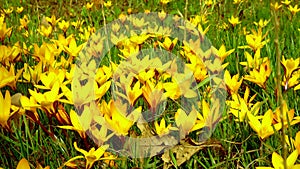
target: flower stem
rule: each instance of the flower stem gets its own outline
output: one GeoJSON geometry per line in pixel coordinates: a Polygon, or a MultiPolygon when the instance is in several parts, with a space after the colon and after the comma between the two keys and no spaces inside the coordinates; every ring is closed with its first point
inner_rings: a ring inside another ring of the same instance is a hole
{"type": "Polygon", "coordinates": [[[287,146],[285,140],[285,132],[284,117],[282,105],[283,100],[282,98],[281,79],[281,64],[280,66],[281,58],[280,47],[279,40],[280,22],[277,15],[277,11],[274,9],[273,13],[274,17],[275,29],[275,39],[274,39],[276,59],[276,79],[277,97],[277,105],[279,106],[281,122],[282,124],[282,138],[281,138],[283,149],[283,153],[282,153],[284,169],[287,169],[287,164],[286,160],[287,156],[287,146]]]}

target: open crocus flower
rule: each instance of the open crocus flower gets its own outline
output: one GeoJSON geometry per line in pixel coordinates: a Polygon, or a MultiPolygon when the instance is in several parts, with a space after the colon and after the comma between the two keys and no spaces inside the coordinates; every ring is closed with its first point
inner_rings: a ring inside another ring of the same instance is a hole
{"type": "Polygon", "coordinates": [[[138,97],[142,95],[142,89],[139,80],[138,83],[137,81],[133,87],[132,89],[129,85],[126,90],[126,91],[128,99],[131,105],[133,106],[138,97]]]}
{"type": "Polygon", "coordinates": [[[165,93],[166,97],[168,97],[174,100],[178,99],[183,93],[182,92],[180,89],[180,87],[177,81],[173,79],[172,78],[172,82],[167,82],[163,84],[163,86],[166,91],[165,93]]]}
{"type": "Polygon", "coordinates": [[[12,75],[11,77],[11,73],[3,66],[1,66],[0,69],[1,72],[0,77],[0,88],[1,88],[9,84],[14,82],[15,79],[12,75]]]}
{"type": "Polygon", "coordinates": [[[82,45],[77,45],[76,42],[75,38],[71,38],[69,45],[70,46],[62,46],[64,47],[64,51],[68,53],[71,57],[74,57],[78,55],[81,50],[85,45],[87,43],[80,44],[82,45]]]}
{"type": "Polygon", "coordinates": [[[254,24],[262,28],[266,26],[270,21],[271,20],[266,20],[260,19],[259,22],[254,22],[254,24]]]}
{"type": "Polygon", "coordinates": [[[70,113],[70,118],[72,125],[73,126],[58,126],[61,128],[70,130],[74,130],[78,132],[81,138],[86,138],[86,134],[81,124],[75,111],[73,110],[71,110],[70,113]]]}
{"type": "Polygon", "coordinates": [[[264,40],[264,39],[267,35],[267,33],[263,35],[262,34],[262,28],[259,28],[257,32],[254,30],[252,30],[252,34],[246,35],[246,40],[248,44],[249,45],[243,46],[238,47],[241,48],[250,48],[254,51],[258,51],[256,50],[263,48],[269,41],[269,39],[264,40]]]}
{"type": "Polygon", "coordinates": [[[134,34],[131,34],[130,41],[131,42],[137,45],[143,44],[150,36],[151,35],[143,34],[138,35],[134,34]]]}
{"type": "Polygon", "coordinates": [[[154,122],[155,130],[159,137],[169,134],[170,131],[173,130],[177,130],[177,128],[171,126],[171,124],[170,124],[166,126],[166,123],[163,117],[162,119],[159,124],[158,121],[156,121],[154,122]]]}
{"type": "Polygon", "coordinates": [[[172,82],[167,82],[163,84],[163,88],[164,88],[166,92],[165,93],[166,97],[168,97],[174,100],[178,99],[181,96],[183,96],[187,98],[193,98],[197,96],[197,93],[192,89],[190,89],[192,82],[193,79],[192,72],[187,72],[188,68],[187,70],[186,68],[185,73],[174,73],[174,75],[172,78],[172,82]]]}
{"type": "Polygon", "coordinates": [[[293,72],[300,69],[299,65],[300,63],[300,58],[298,58],[294,60],[293,58],[287,59],[284,58],[284,55],[282,58],[281,65],[282,65],[284,69],[285,75],[286,78],[290,78],[292,76],[293,72]]]}
{"type": "Polygon", "coordinates": [[[10,86],[14,91],[16,88],[16,84],[19,78],[23,71],[23,68],[17,71],[17,75],[15,72],[15,70],[14,65],[10,65],[10,67],[8,71],[4,66],[0,66],[0,88],[4,87],[5,86],[10,86]]]}
{"type": "Polygon", "coordinates": [[[20,20],[20,24],[19,29],[20,30],[23,28],[27,30],[28,30],[28,23],[31,21],[29,20],[27,15],[24,15],[23,18],[18,19],[20,20]]]}
{"type": "Polygon", "coordinates": [[[50,17],[46,17],[46,21],[51,24],[52,27],[55,27],[57,23],[62,19],[60,18],[56,19],[56,16],[54,15],[52,15],[50,19],[50,17]]]}
{"type": "Polygon", "coordinates": [[[137,56],[137,55],[139,51],[139,45],[135,44],[136,43],[129,42],[128,44],[124,43],[122,43],[123,47],[124,48],[119,50],[122,52],[122,55],[119,55],[120,57],[125,58],[133,57],[137,56]]]}
{"type": "Polygon", "coordinates": [[[176,44],[178,39],[176,37],[172,42],[171,39],[168,37],[167,36],[164,40],[164,42],[162,43],[158,41],[158,44],[162,47],[169,51],[171,51],[174,47],[176,44]]]}
{"type": "Polygon", "coordinates": [[[11,36],[12,28],[13,27],[9,28],[6,28],[6,23],[1,23],[0,21],[0,41],[3,42],[6,36],[9,37],[11,36]]]}
{"type": "MultiPolygon", "coordinates": [[[[294,118],[294,113],[295,113],[294,109],[288,110],[288,107],[286,101],[283,101],[282,106],[281,104],[282,108],[283,118],[284,125],[286,125],[287,126],[296,124],[300,122],[300,118],[299,116],[295,117],[294,118]]],[[[282,122],[280,108],[278,107],[275,111],[273,119],[274,119],[274,122],[272,122],[276,125],[282,126],[282,122]]]]}
{"type": "Polygon", "coordinates": [[[247,68],[252,68],[259,69],[259,66],[266,61],[267,61],[267,57],[263,57],[262,59],[260,52],[260,49],[257,49],[255,52],[255,53],[253,57],[247,52],[244,53],[245,56],[247,61],[245,62],[241,62],[239,63],[247,68]]]}
{"type": "Polygon", "coordinates": [[[60,21],[62,22],[58,22],[58,25],[60,29],[64,32],[65,35],[68,28],[69,28],[70,24],[67,20],[67,22],[64,20],[60,21]]]}
{"type": "Polygon", "coordinates": [[[51,69],[47,72],[45,72],[40,75],[40,79],[43,84],[44,85],[35,85],[36,88],[42,89],[46,89],[48,90],[52,88],[54,84],[54,83],[58,82],[61,86],[62,85],[65,78],[65,71],[60,69],[51,69]]]}
{"type": "Polygon", "coordinates": [[[195,123],[193,127],[191,128],[190,132],[202,129],[202,128],[206,127],[210,129],[213,129],[219,121],[221,117],[221,115],[219,111],[220,107],[220,100],[218,99],[212,99],[212,102],[210,102],[214,104],[208,104],[203,98],[201,105],[202,114],[198,112],[196,109],[192,109],[192,111],[197,111],[197,118],[195,123]]]}
{"type": "Polygon", "coordinates": [[[214,48],[212,49],[217,51],[213,52],[217,54],[217,58],[218,56],[221,60],[222,63],[227,57],[228,56],[236,50],[234,49],[232,49],[228,51],[226,51],[226,48],[224,44],[222,44],[220,48],[218,49],[220,50],[218,50],[214,48]]]}
{"type": "Polygon", "coordinates": [[[287,5],[288,5],[293,1],[289,0],[283,0],[285,1],[282,0],[281,3],[287,5]]]}
{"type": "Polygon", "coordinates": [[[151,111],[152,112],[154,113],[158,107],[158,105],[162,102],[166,100],[166,98],[162,88],[162,83],[161,83],[154,85],[149,79],[142,88],[142,94],[149,106],[151,111]]]}
{"type": "MultiPolygon", "coordinates": [[[[264,139],[274,134],[274,130],[272,124],[273,114],[272,110],[269,109],[264,115],[262,119],[262,122],[259,121],[260,117],[254,115],[250,113],[248,113],[249,124],[251,127],[258,135],[261,139],[264,139]]],[[[278,130],[282,127],[274,126],[275,128],[275,130],[278,130]]]]}
{"type": "Polygon", "coordinates": [[[297,87],[299,90],[300,84],[300,80],[299,82],[300,76],[300,71],[297,72],[296,72],[289,78],[287,79],[284,75],[282,82],[282,84],[280,85],[284,86],[284,89],[285,91],[289,89],[294,87],[294,90],[297,90],[297,87]]]}
{"type": "MultiPolygon", "coordinates": [[[[207,32],[209,31],[210,26],[209,24],[206,28],[202,28],[204,27],[200,24],[199,23],[197,28],[200,34],[200,37],[202,41],[203,41],[207,32]]],[[[203,21],[202,22],[204,25],[203,21]]]]}
{"type": "MultiPolygon", "coordinates": [[[[30,166],[28,161],[24,158],[22,158],[18,163],[17,167],[15,168],[18,169],[30,169],[30,166]]],[[[36,169],[50,169],[50,166],[46,166],[45,168],[43,167],[38,163],[37,164],[36,169]]],[[[0,169],[2,169],[1,166],[0,169]]]]}
{"type": "Polygon", "coordinates": [[[50,113],[53,113],[55,111],[53,105],[54,102],[59,100],[63,95],[63,93],[59,93],[59,83],[57,82],[56,81],[50,91],[49,91],[42,93],[38,92],[35,90],[28,89],[30,94],[32,98],[33,97],[36,102],[45,110],[46,110],[50,113]]]}
{"type": "MultiPolygon", "coordinates": [[[[278,153],[274,152],[273,151],[272,158],[272,163],[273,167],[256,167],[256,169],[283,169],[285,168],[283,163],[284,161],[282,157],[278,153]]],[[[296,169],[300,168],[300,164],[295,164],[296,161],[298,157],[298,153],[296,149],[295,151],[294,151],[290,154],[286,160],[287,168],[288,169],[296,169]]]]}
{"type": "Polygon", "coordinates": [[[104,145],[100,146],[96,151],[94,147],[87,151],[78,147],[76,142],[74,142],[74,146],[76,150],[83,154],[85,156],[77,156],[72,158],[65,163],[64,164],[61,168],[64,166],[71,166],[76,167],[76,165],[72,162],[74,161],[81,158],[85,158],[86,160],[86,169],[88,169],[92,168],[93,164],[98,161],[103,160],[111,160],[116,158],[114,156],[104,157],[102,159],[102,157],[107,149],[108,149],[109,145],[104,145]]]}
{"type": "Polygon", "coordinates": [[[271,73],[270,61],[268,59],[267,61],[261,64],[259,69],[255,69],[251,71],[250,70],[250,75],[246,75],[244,79],[252,82],[255,83],[261,87],[265,89],[266,88],[265,84],[267,80],[271,73]]]}
{"type": "Polygon", "coordinates": [[[43,25],[41,25],[41,26],[38,30],[38,31],[42,36],[49,37],[51,34],[53,30],[54,29],[50,26],[47,27],[43,25]]]}
{"type": "Polygon", "coordinates": [[[230,24],[234,27],[238,24],[242,23],[240,22],[238,17],[231,16],[230,20],[229,18],[228,20],[230,24]]]}
{"type": "Polygon", "coordinates": [[[40,62],[38,64],[34,66],[30,66],[26,63],[24,63],[24,70],[22,80],[22,82],[26,82],[31,83],[34,85],[38,84],[38,83],[40,80],[40,74],[42,74],[43,70],[43,64],[44,63],[40,62]]]}
{"type": "Polygon", "coordinates": [[[254,105],[252,102],[256,96],[256,94],[254,95],[249,99],[250,90],[249,90],[248,86],[245,91],[243,99],[239,94],[233,94],[232,96],[232,100],[226,101],[226,102],[230,107],[230,113],[231,113],[237,118],[236,120],[241,122],[244,121],[245,118],[248,112],[256,116],[259,111],[261,103],[260,102],[256,102],[254,105]]]}
{"type": "Polygon", "coordinates": [[[10,57],[11,57],[15,50],[16,49],[14,49],[9,46],[1,45],[0,48],[1,52],[0,54],[0,58],[2,65],[9,65],[11,61],[10,57]]]}
{"type": "Polygon", "coordinates": [[[140,107],[134,110],[127,115],[127,104],[123,104],[120,100],[116,101],[111,100],[110,103],[109,108],[110,106],[110,114],[105,114],[105,119],[108,124],[109,128],[110,129],[115,132],[116,132],[117,135],[123,135],[123,136],[127,135],[129,130],[131,127],[138,119],[141,114],[142,107],[140,107]]]}
{"type": "Polygon", "coordinates": [[[185,65],[192,70],[194,74],[193,74],[196,80],[196,81],[200,82],[204,80],[204,79],[208,77],[208,73],[205,65],[202,60],[195,55],[190,53],[189,53],[187,57],[189,57],[191,63],[185,65]]]}
{"type": "Polygon", "coordinates": [[[240,81],[238,81],[239,76],[238,74],[231,77],[229,71],[227,70],[226,69],[224,75],[225,83],[226,85],[229,90],[229,91],[231,94],[239,92],[238,91],[238,90],[240,87],[243,80],[243,78],[240,79],[240,81]]]}
{"type": "Polygon", "coordinates": [[[300,132],[299,130],[296,134],[295,139],[293,139],[287,135],[285,136],[285,140],[288,146],[293,149],[294,147],[298,152],[299,155],[300,153],[300,132]]]}
{"type": "Polygon", "coordinates": [[[300,11],[300,8],[298,8],[298,5],[295,5],[294,7],[291,5],[290,4],[288,10],[294,15],[300,11]]]}
{"type": "Polygon", "coordinates": [[[193,127],[196,121],[197,117],[197,113],[198,113],[194,107],[193,107],[190,113],[188,114],[183,110],[182,109],[178,109],[175,115],[175,120],[176,124],[178,127],[180,131],[180,136],[181,138],[185,137],[188,133],[193,127]]]}

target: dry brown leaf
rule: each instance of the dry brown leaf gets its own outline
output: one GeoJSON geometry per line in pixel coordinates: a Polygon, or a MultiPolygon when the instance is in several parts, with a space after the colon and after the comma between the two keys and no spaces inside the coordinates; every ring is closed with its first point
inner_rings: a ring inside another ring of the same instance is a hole
{"type": "Polygon", "coordinates": [[[196,144],[193,145],[188,142],[193,141],[190,139],[186,139],[179,144],[170,149],[170,151],[165,151],[163,155],[162,154],[162,159],[164,162],[164,169],[167,168],[172,167],[170,166],[174,165],[170,155],[171,152],[174,156],[176,161],[176,165],[179,166],[181,165],[188,160],[196,153],[202,149],[206,148],[207,147],[221,147],[221,145],[217,142],[208,142],[196,143],[195,141],[191,142],[196,144]]]}
{"type": "Polygon", "coordinates": [[[141,116],[137,124],[138,128],[140,129],[142,134],[141,136],[137,136],[134,138],[132,137],[128,138],[127,142],[125,143],[124,148],[130,156],[139,157],[152,157],[156,155],[158,155],[178,144],[179,141],[174,136],[168,135],[164,135],[160,137],[158,135],[154,135],[151,131],[151,129],[147,123],[141,116]]]}

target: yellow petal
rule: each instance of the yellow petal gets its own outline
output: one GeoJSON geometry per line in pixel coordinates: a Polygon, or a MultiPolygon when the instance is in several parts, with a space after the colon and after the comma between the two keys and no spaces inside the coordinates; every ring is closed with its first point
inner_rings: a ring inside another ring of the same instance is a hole
{"type": "Polygon", "coordinates": [[[30,169],[30,167],[28,161],[24,158],[22,158],[19,162],[16,169],[30,169]]]}
{"type": "Polygon", "coordinates": [[[275,152],[273,152],[272,157],[272,161],[273,167],[278,168],[283,168],[283,159],[280,155],[275,152]]]}
{"type": "MultiPolygon", "coordinates": [[[[82,149],[77,146],[77,142],[74,142],[74,147],[75,149],[83,154],[85,155],[83,156],[87,156],[88,154],[88,152],[82,149]]],[[[69,159],[69,161],[70,161],[70,160],[69,159]]]]}
{"type": "Polygon", "coordinates": [[[299,151],[295,150],[288,156],[286,163],[287,161],[287,166],[289,167],[293,166],[296,161],[298,157],[298,152],[299,151]]]}
{"type": "Polygon", "coordinates": [[[101,155],[102,157],[108,147],[110,146],[108,145],[104,145],[100,147],[94,152],[94,153],[97,159],[100,159],[101,155]]]}
{"type": "Polygon", "coordinates": [[[272,110],[269,109],[265,114],[263,117],[262,124],[262,126],[271,126],[273,117],[273,114],[272,110]]]}
{"type": "Polygon", "coordinates": [[[254,116],[250,113],[247,113],[249,120],[249,124],[254,131],[258,133],[259,133],[262,126],[258,119],[256,119],[258,118],[254,116]]]}
{"type": "Polygon", "coordinates": [[[8,90],[6,90],[5,97],[4,99],[3,96],[1,92],[0,93],[0,123],[1,125],[6,127],[7,125],[7,120],[9,119],[10,115],[11,99],[11,98],[10,94],[8,90]]]}

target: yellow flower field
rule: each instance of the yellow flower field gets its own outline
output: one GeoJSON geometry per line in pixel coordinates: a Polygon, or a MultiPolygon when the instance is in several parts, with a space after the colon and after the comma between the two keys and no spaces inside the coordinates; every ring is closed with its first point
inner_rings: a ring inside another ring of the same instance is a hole
{"type": "Polygon", "coordinates": [[[95,0],[21,1],[13,0],[0,3],[0,153],[0,168],[18,169],[41,168],[192,168],[256,168],[295,169],[300,168],[300,54],[300,4],[297,0],[272,1],[254,0],[202,0],[198,1],[180,0],[143,0],[115,1],[95,0]]]}

